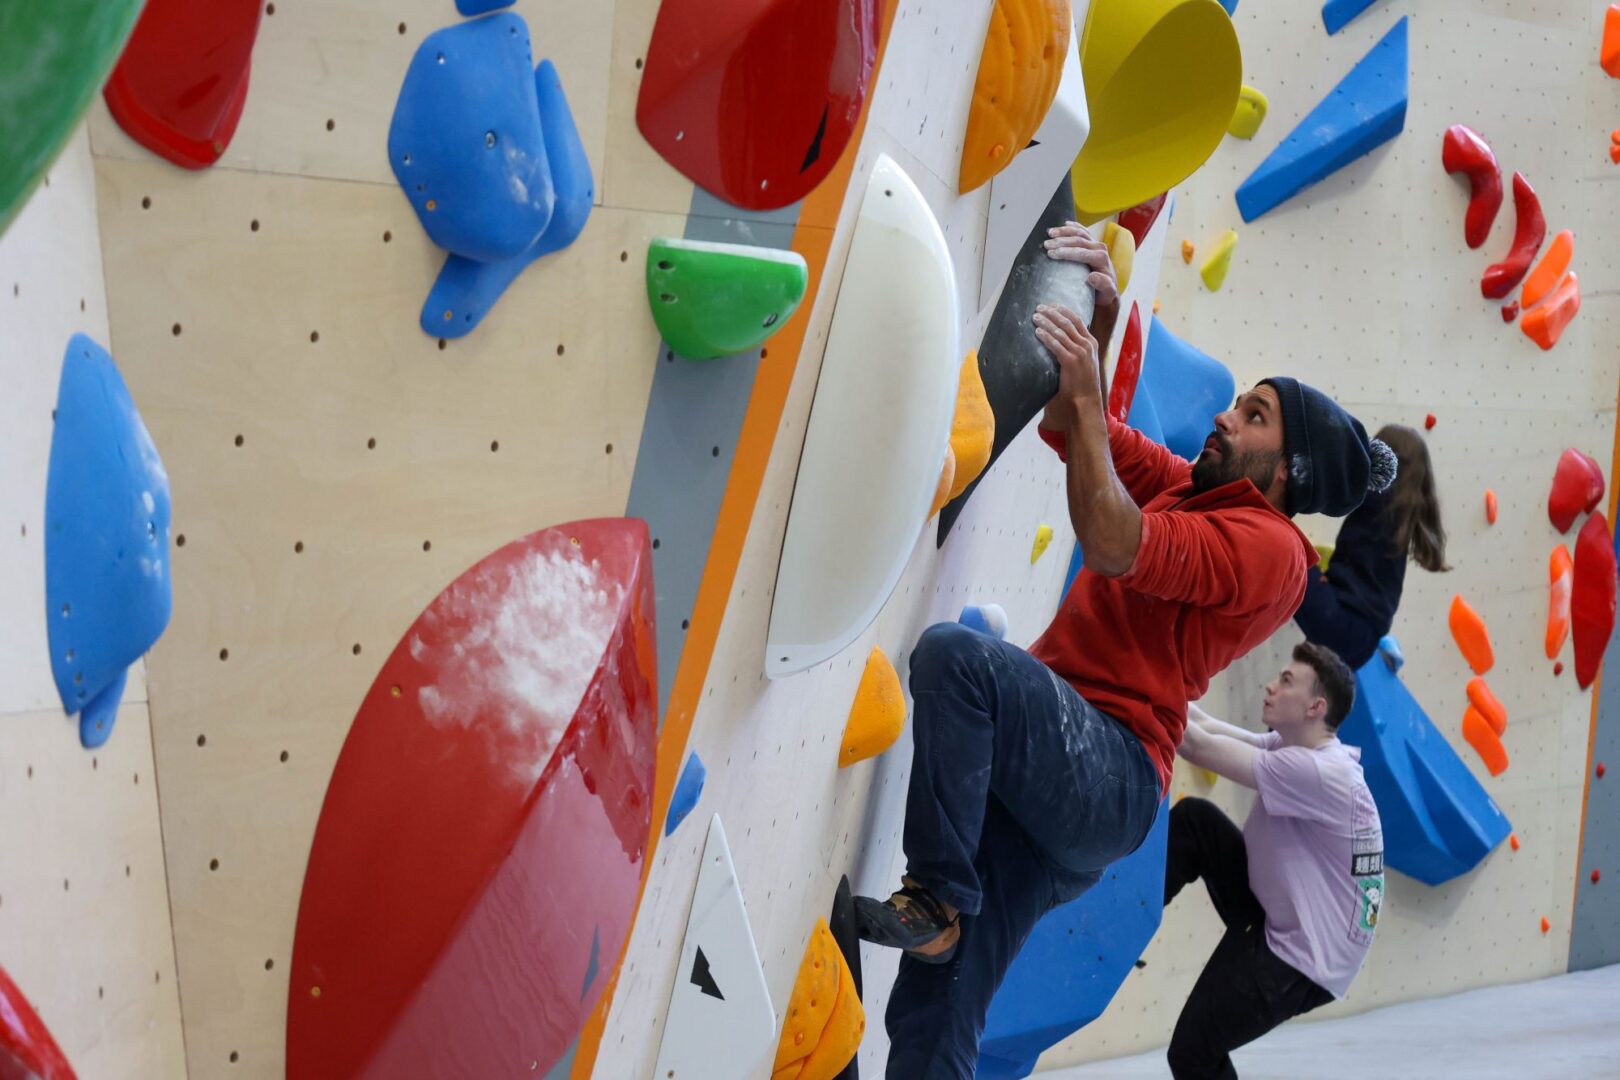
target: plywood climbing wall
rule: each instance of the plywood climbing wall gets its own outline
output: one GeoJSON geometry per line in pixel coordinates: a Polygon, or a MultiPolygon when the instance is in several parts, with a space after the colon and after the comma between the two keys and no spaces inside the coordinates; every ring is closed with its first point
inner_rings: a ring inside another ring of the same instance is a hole
{"type": "Polygon", "coordinates": [[[88,135],[80,130],[0,243],[0,544],[0,624],[5,644],[0,649],[0,964],[28,996],[81,1077],[167,1078],[184,1075],[185,1063],[144,668],[138,662],[129,677],[112,736],[95,752],[81,748],[77,720],[64,716],[53,681],[46,635],[44,574],[45,492],[58,380],[68,339],[80,331],[105,344],[109,330],[88,135]]]}

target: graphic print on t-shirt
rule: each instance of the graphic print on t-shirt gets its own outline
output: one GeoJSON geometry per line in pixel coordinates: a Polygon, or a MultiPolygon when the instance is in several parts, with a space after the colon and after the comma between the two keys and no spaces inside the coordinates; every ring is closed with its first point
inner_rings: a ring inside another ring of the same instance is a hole
{"type": "Polygon", "coordinates": [[[1358,891],[1357,917],[1350,931],[1351,940],[1370,945],[1380,915],[1385,889],[1383,840],[1381,826],[1369,792],[1363,787],[1354,797],[1353,822],[1355,830],[1352,840],[1350,875],[1356,879],[1358,891]]]}

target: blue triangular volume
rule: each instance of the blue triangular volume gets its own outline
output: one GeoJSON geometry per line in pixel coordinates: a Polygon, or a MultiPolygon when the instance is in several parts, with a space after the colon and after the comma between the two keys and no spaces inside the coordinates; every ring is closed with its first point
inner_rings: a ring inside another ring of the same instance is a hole
{"type": "Polygon", "coordinates": [[[1322,9],[1323,22],[1328,34],[1334,34],[1373,4],[1377,0],[1327,0],[1322,9]]]}
{"type": "Polygon", "coordinates": [[[1408,98],[1408,18],[1402,18],[1237,189],[1236,200],[1244,221],[1250,222],[1387,141],[1403,130],[1408,98]]]}
{"type": "Polygon", "coordinates": [[[690,755],[676,784],[666,816],[664,835],[670,836],[695,807],[701,795],[706,778],[706,767],[696,752],[690,755]]]}
{"type": "Polygon", "coordinates": [[[45,573],[48,635],[54,680],[65,710],[74,714],[92,706],[115,709],[121,690],[107,694],[111,701],[94,701],[124,680],[126,668],[149,649],[166,627],[173,607],[168,557],[170,502],[168,481],[163,465],[111,356],[97,343],[80,333],[69,342],[60,379],[46,490],[45,573]]]}
{"type": "Polygon", "coordinates": [[[1148,335],[1131,417],[1133,425],[1153,437],[1152,432],[1136,422],[1136,404],[1145,396],[1159,430],[1157,440],[1183,459],[1196,460],[1213,426],[1213,416],[1231,406],[1235,391],[1235,378],[1223,363],[1175,336],[1155,315],[1148,335]]]}
{"type": "Polygon", "coordinates": [[[1512,825],[1406,688],[1382,652],[1358,669],[1356,703],[1338,731],[1343,742],[1361,748],[1363,773],[1380,813],[1387,866],[1432,886],[1468,872],[1509,835],[1512,825]]]}

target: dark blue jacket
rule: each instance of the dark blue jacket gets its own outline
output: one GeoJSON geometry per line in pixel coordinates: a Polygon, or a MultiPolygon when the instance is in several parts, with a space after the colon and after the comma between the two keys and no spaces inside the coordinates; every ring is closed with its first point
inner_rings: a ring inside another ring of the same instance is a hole
{"type": "Polygon", "coordinates": [[[1379,640],[1390,631],[1403,589],[1407,555],[1393,547],[1393,523],[1386,519],[1389,493],[1370,493],[1359,508],[1343,519],[1327,574],[1311,569],[1305,598],[1294,619],[1309,641],[1332,648],[1354,670],[1372,658],[1379,640]]]}

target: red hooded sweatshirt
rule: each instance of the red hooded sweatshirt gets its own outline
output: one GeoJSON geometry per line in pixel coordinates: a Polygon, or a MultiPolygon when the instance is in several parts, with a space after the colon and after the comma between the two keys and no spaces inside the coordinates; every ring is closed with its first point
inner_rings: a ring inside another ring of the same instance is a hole
{"type": "MultiPolygon", "coordinates": [[[[1250,480],[1239,480],[1200,494],[1193,489],[1190,464],[1131,428],[1109,418],[1109,439],[1115,473],[1142,512],[1141,545],[1128,572],[1112,579],[1082,568],[1048,629],[1028,650],[1072,685],[1090,704],[1119,720],[1140,738],[1157,767],[1163,792],[1169,787],[1175,753],[1185,729],[1187,701],[1202,698],[1212,677],[1289,621],[1304,596],[1308,568],[1319,561],[1317,552],[1289,518],[1272,506],[1250,480]]],[[[1066,459],[1064,435],[1041,427],[1041,437],[1066,459]]]]}

